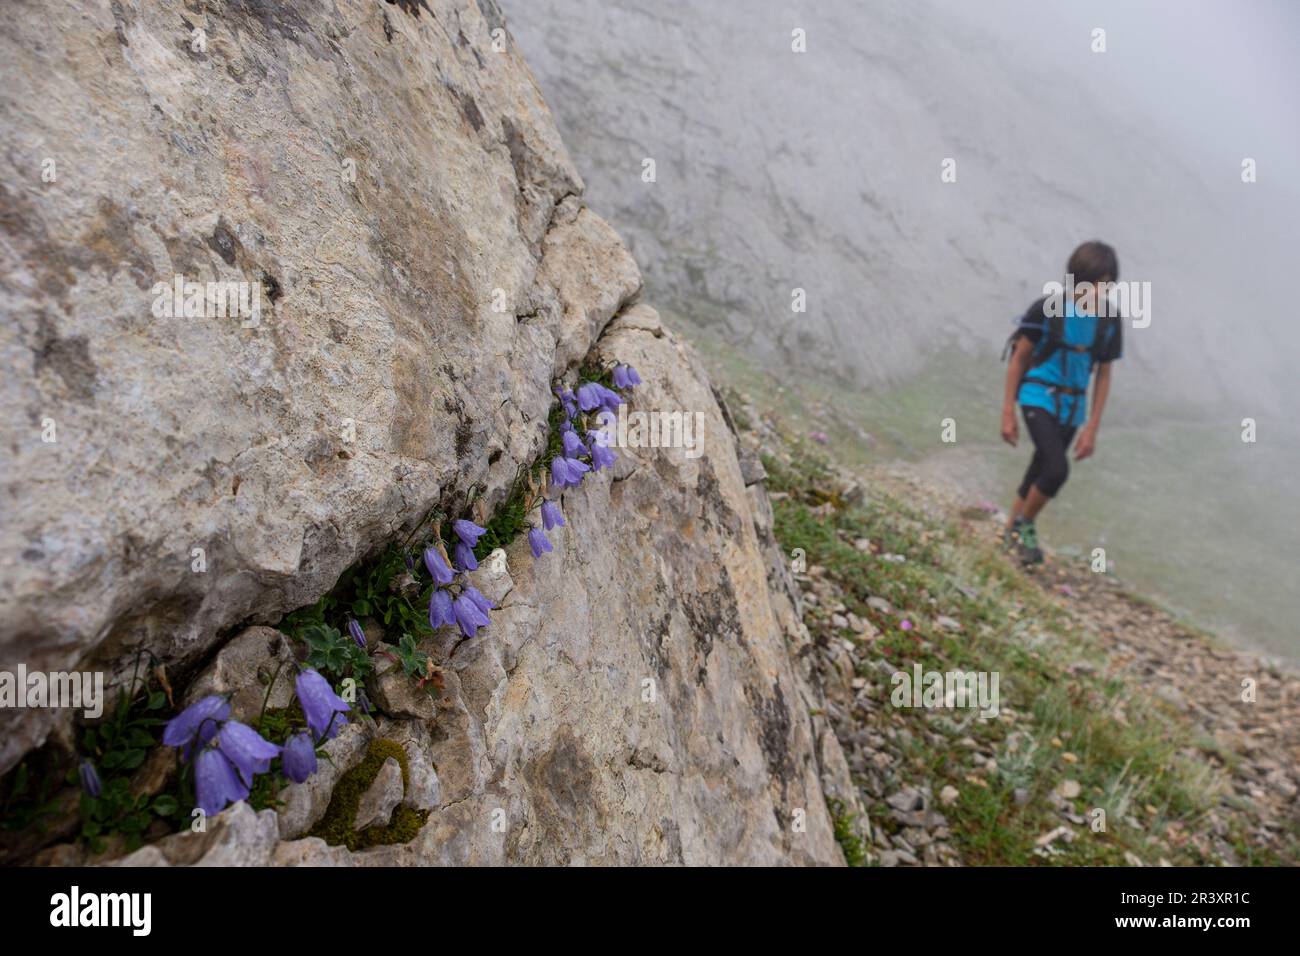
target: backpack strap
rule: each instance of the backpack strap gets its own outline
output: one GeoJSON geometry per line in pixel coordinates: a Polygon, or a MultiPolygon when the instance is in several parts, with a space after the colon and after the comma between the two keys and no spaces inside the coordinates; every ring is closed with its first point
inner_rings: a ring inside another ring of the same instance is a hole
{"type": "MultiPolygon", "coordinates": [[[[1044,296],[1031,305],[1020,318],[1016,328],[1007,339],[1002,353],[1001,360],[1006,361],[1012,353],[1018,339],[1029,329],[1043,330],[1043,333],[1035,347],[1035,356],[1040,351],[1049,333],[1048,325],[1050,317],[1044,313],[1044,307],[1048,297],[1044,296]]],[[[1031,366],[1039,363],[1036,359],[1031,366]]]]}
{"type": "Polygon", "coordinates": [[[1108,316],[1100,319],[1096,333],[1090,350],[1092,367],[1095,368],[1099,364],[1099,359],[1104,349],[1108,347],[1111,340],[1117,332],[1117,327],[1120,320],[1115,316],[1108,316]]]}

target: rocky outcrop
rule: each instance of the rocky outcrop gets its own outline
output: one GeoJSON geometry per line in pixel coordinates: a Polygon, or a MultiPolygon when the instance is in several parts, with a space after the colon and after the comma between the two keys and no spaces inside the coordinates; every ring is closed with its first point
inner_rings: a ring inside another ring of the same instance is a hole
{"type": "MultiPolygon", "coordinates": [[[[5,377],[0,393],[10,456],[0,548],[0,667],[123,669],[144,650],[167,666],[182,700],[215,689],[250,711],[286,654],[284,637],[264,626],[329,591],[345,567],[420,524],[434,507],[455,512],[481,493],[490,511],[544,448],[552,382],[588,359],[629,362],[642,372],[633,408],[699,416],[699,446],[621,448],[618,467],[566,492],[554,553],[534,562],[522,537],[482,565],[478,586],[502,607],[471,642],[431,642],[445,684],[433,710],[375,676],[376,715],[330,744],[338,761],[289,793],[277,813],[236,804],[199,832],[168,836],[126,858],[133,863],[841,863],[825,794],[853,794],[839,745],[812,718],[819,696],[790,655],[807,636],[777,575],[760,469],[741,468],[725,417],[697,360],[636,297],[640,275],[615,232],[581,203],[582,185],[491,0],[256,4],[240,0],[202,11],[182,3],[117,1],[84,7],[38,3],[0,28],[14,80],[0,96],[16,142],[1,192],[5,377]],[[382,783],[355,780],[368,817],[419,822],[402,842],[350,850],[308,834],[328,820],[338,789],[367,758],[384,767],[382,783]],[[158,298],[178,274],[184,282],[251,282],[262,307],[259,315],[168,317],[158,298]],[[47,156],[58,175],[40,179],[47,156]],[[399,748],[377,760],[375,744],[399,748]]],[[[48,712],[0,713],[0,773],[57,726],[48,712]]]]}
{"type": "MultiPolygon", "coordinates": [[[[526,67],[508,41],[494,51],[492,3],[230,3],[119,3],[32,3],[0,28],[7,77],[1,107],[11,142],[0,200],[4,376],[0,393],[6,459],[0,553],[0,667],[24,661],[32,668],[123,667],[140,648],[181,666],[201,658],[230,624],[271,620],[318,597],[360,556],[420,520],[436,502],[451,506],[478,485],[492,504],[540,448],[552,377],[586,353],[596,332],[640,287],[637,269],[613,231],[572,198],[582,186],[526,67]],[[241,282],[261,316],[155,315],[160,295],[178,276],[191,283],[241,282]]],[[[49,725],[28,713],[0,733],[0,772],[43,737],[49,725]]]]}

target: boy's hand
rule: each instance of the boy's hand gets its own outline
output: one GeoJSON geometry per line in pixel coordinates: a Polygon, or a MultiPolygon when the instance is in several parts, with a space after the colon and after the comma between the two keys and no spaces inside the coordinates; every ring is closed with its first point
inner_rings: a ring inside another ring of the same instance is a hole
{"type": "Polygon", "coordinates": [[[1095,450],[1096,440],[1096,428],[1085,426],[1081,431],[1075,444],[1075,454],[1076,460],[1084,460],[1093,454],[1095,450]]]}
{"type": "Polygon", "coordinates": [[[1014,447],[1017,445],[1018,437],[1018,424],[1015,415],[1014,408],[1004,408],[1002,415],[1001,430],[1001,436],[1004,441],[1014,447]]]}

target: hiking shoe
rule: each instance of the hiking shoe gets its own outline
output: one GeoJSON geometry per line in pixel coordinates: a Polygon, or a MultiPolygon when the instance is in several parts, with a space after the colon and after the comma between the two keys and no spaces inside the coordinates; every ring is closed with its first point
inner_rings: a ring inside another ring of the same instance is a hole
{"type": "Polygon", "coordinates": [[[1044,555],[1038,543],[1036,527],[1032,521],[1018,521],[1014,533],[1018,541],[1018,548],[1021,561],[1026,565],[1039,564],[1044,561],[1044,555]]]}

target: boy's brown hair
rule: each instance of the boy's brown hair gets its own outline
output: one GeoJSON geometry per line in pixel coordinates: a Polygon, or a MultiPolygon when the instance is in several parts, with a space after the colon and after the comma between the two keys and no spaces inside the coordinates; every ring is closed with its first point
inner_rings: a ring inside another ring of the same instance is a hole
{"type": "Polygon", "coordinates": [[[1118,262],[1115,250],[1109,245],[1098,240],[1082,243],[1071,255],[1067,264],[1067,274],[1073,275],[1076,285],[1086,282],[1095,284],[1104,281],[1117,281],[1119,277],[1118,262]]]}

